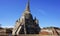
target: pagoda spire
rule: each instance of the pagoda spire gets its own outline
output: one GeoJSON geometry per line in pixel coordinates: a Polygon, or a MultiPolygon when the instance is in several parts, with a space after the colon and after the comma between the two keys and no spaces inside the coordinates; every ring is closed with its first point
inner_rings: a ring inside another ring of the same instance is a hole
{"type": "Polygon", "coordinates": [[[29,11],[30,13],[30,0],[28,0],[27,7],[26,5],[26,10],[24,11],[29,11]]]}

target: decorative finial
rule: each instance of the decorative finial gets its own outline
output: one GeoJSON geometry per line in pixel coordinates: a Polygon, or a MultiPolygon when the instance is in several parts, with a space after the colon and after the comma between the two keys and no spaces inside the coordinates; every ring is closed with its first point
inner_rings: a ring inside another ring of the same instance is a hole
{"type": "Polygon", "coordinates": [[[28,0],[27,6],[26,7],[26,11],[29,11],[30,13],[30,0],[28,0]]]}

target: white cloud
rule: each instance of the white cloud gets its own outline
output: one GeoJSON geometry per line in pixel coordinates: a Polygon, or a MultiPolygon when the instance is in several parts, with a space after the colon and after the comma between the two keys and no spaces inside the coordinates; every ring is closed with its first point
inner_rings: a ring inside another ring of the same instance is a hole
{"type": "Polygon", "coordinates": [[[4,28],[13,28],[15,26],[1,26],[4,28]]]}

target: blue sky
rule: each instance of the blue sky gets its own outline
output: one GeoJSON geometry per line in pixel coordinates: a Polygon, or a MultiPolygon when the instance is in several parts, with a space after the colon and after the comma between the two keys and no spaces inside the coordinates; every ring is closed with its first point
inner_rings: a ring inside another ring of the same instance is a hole
{"type": "MultiPolygon", "coordinates": [[[[31,13],[33,16],[34,18],[36,16],[39,21],[39,26],[42,27],[50,27],[51,26],[60,27],[60,0],[30,0],[30,7],[31,13]]],[[[26,7],[27,0],[0,0],[0,22],[1,26],[6,27],[14,27],[15,23],[16,20],[20,18],[22,14],[26,7]]]]}

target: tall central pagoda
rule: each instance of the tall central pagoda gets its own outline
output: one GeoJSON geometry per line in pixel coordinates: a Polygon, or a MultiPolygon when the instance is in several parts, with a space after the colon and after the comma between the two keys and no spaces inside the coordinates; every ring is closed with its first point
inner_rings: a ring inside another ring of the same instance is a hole
{"type": "Polygon", "coordinates": [[[15,28],[14,26],[13,30],[12,34],[14,35],[25,34],[39,34],[40,30],[39,23],[38,25],[38,21],[35,16],[34,20],[33,17],[30,11],[30,0],[28,0],[28,2],[25,10],[21,17],[22,18],[20,18],[16,21],[15,28]]]}

